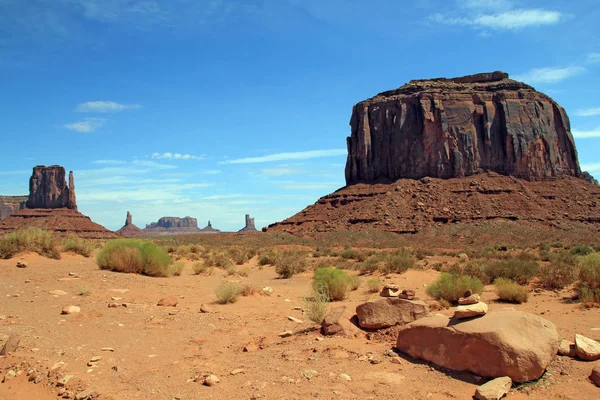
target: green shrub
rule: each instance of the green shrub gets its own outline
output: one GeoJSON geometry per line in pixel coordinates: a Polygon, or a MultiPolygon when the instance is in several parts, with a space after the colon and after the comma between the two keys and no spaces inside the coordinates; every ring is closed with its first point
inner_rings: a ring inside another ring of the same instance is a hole
{"type": "Polygon", "coordinates": [[[589,254],[593,252],[593,251],[590,247],[582,245],[576,245],[570,250],[571,254],[580,256],[584,256],[589,254]]]}
{"type": "Polygon", "coordinates": [[[504,278],[499,278],[494,281],[495,288],[500,300],[512,303],[520,304],[528,301],[528,288],[508,279],[504,278]]]}
{"type": "Polygon", "coordinates": [[[20,253],[27,252],[34,252],[46,257],[54,259],[60,259],[60,253],[57,247],[57,241],[53,232],[33,227],[20,229],[7,234],[0,239],[0,258],[4,259],[8,259],[13,257],[20,253]]]}
{"type": "Polygon", "coordinates": [[[358,264],[357,267],[361,275],[371,274],[377,271],[381,266],[385,258],[383,254],[379,253],[369,257],[364,261],[358,264]]]}
{"type": "Polygon", "coordinates": [[[274,249],[269,249],[268,251],[264,251],[260,252],[259,257],[259,265],[275,265],[277,259],[279,255],[278,251],[274,249]]]}
{"type": "Polygon", "coordinates": [[[229,256],[234,263],[238,265],[242,265],[248,261],[248,260],[254,256],[254,252],[248,249],[236,246],[229,248],[227,252],[229,256]]]}
{"type": "Polygon", "coordinates": [[[579,290],[579,296],[578,294],[579,299],[582,303],[591,304],[600,304],[600,288],[593,289],[586,286],[581,286],[579,290]]]}
{"type": "Polygon", "coordinates": [[[330,301],[336,301],[343,300],[346,296],[347,292],[351,289],[352,283],[352,277],[344,271],[331,267],[315,269],[314,276],[314,286],[317,288],[323,288],[328,295],[330,301]]]}
{"type": "Polygon", "coordinates": [[[450,302],[457,302],[460,297],[468,290],[474,293],[482,293],[484,285],[479,279],[473,277],[447,273],[443,273],[438,280],[427,287],[426,291],[428,295],[438,300],[443,299],[450,302]]]}
{"type": "Polygon", "coordinates": [[[117,239],[107,242],[97,255],[96,261],[100,268],[120,272],[142,274],[152,276],[169,276],[174,272],[170,267],[172,260],[168,253],[162,248],[151,242],[144,242],[133,239],[117,239]]]}
{"type": "Polygon", "coordinates": [[[509,259],[496,261],[488,264],[484,267],[484,271],[490,280],[490,281],[494,281],[498,278],[504,278],[512,280],[522,284],[528,283],[539,271],[539,266],[537,262],[515,258],[511,258],[509,259]]]}
{"type": "Polygon", "coordinates": [[[350,275],[349,281],[350,283],[350,289],[353,291],[358,290],[358,289],[360,286],[360,279],[359,277],[354,275],[350,275]]]}
{"type": "Polygon", "coordinates": [[[275,266],[277,274],[282,278],[286,279],[290,278],[294,275],[303,272],[307,269],[306,256],[303,252],[289,250],[281,253],[277,258],[275,262],[275,266]]]}
{"type": "Polygon", "coordinates": [[[215,292],[218,304],[226,304],[235,302],[240,295],[244,292],[244,288],[237,283],[225,281],[223,281],[216,287],[215,292]]]}
{"type": "Polygon", "coordinates": [[[181,262],[176,262],[169,266],[169,269],[168,276],[174,275],[175,276],[180,276],[182,271],[184,267],[184,264],[181,262]]]}
{"type": "Polygon", "coordinates": [[[368,291],[371,293],[375,293],[379,292],[382,283],[381,280],[378,278],[372,278],[367,281],[367,283],[368,291]]]}
{"type": "Polygon", "coordinates": [[[303,307],[305,315],[308,319],[317,324],[320,324],[326,316],[327,309],[327,305],[329,301],[329,297],[326,291],[323,287],[319,287],[313,286],[311,294],[303,299],[303,307]]]}
{"type": "Polygon", "coordinates": [[[74,235],[70,235],[69,237],[62,241],[62,252],[68,252],[81,255],[85,257],[90,257],[93,250],[92,246],[82,239],[74,235]]]}
{"type": "Polygon", "coordinates": [[[322,257],[331,256],[333,252],[331,248],[325,247],[326,248],[321,247],[317,247],[314,253],[313,252],[313,257],[318,258],[318,257],[322,257]]]}
{"type": "Polygon", "coordinates": [[[577,280],[578,270],[576,267],[570,264],[559,262],[551,262],[551,263],[539,269],[539,279],[542,286],[551,290],[560,290],[573,283],[577,280]]]}
{"type": "Polygon", "coordinates": [[[471,260],[463,265],[461,269],[461,275],[471,276],[480,280],[485,284],[492,283],[485,271],[485,268],[488,262],[484,260],[471,260]]]}
{"type": "Polygon", "coordinates": [[[577,266],[579,267],[579,277],[580,281],[579,286],[579,298],[582,302],[589,303],[600,303],[600,253],[593,253],[580,257],[577,262],[577,266]]]}
{"type": "Polygon", "coordinates": [[[403,250],[397,250],[392,254],[388,256],[385,262],[385,273],[396,273],[400,274],[406,272],[410,268],[414,268],[415,264],[415,259],[409,251],[403,250]]]}
{"type": "Polygon", "coordinates": [[[357,250],[352,248],[347,248],[341,252],[340,256],[344,259],[353,259],[360,262],[364,261],[368,256],[367,252],[357,250]]]}
{"type": "Polygon", "coordinates": [[[192,266],[192,268],[194,272],[194,274],[198,275],[209,272],[209,271],[212,267],[207,266],[205,263],[201,262],[195,262],[192,266]]]}

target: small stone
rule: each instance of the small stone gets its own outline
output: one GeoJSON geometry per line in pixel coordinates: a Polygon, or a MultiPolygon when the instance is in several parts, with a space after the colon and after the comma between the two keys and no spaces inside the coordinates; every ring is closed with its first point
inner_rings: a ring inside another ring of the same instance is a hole
{"type": "Polygon", "coordinates": [[[179,299],[175,296],[169,296],[162,298],[157,304],[158,306],[169,307],[176,307],[178,303],[179,299]]]}
{"type": "Polygon", "coordinates": [[[575,343],[568,341],[563,339],[560,343],[559,346],[558,350],[558,354],[562,356],[575,357],[576,355],[576,348],[575,343]]]}
{"type": "Polygon", "coordinates": [[[248,343],[243,349],[243,352],[254,352],[258,350],[259,348],[257,344],[253,342],[250,342],[252,343],[248,343]]]}
{"type": "Polygon", "coordinates": [[[324,338],[319,336],[320,337],[316,337],[315,340],[318,341],[324,341],[324,338]]]}
{"type": "Polygon", "coordinates": [[[344,373],[342,373],[338,375],[338,378],[342,380],[349,381],[351,381],[352,380],[350,376],[344,373]]]}
{"type": "Polygon", "coordinates": [[[57,386],[60,387],[64,387],[73,377],[72,375],[66,375],[57,382],[57,386]]]}
{"type": "Polygon", "coordinates": [[[266,295],[271,295],[273,293],[273,289],[270,287],[267,286],[262,288],[262,293],[266,295]]]}
{"type": "Polygon", "coordinates": [[[90,362],[94,363],[99,361],[103,358],[100,356],[93,356],[90,360],[90,362]]]}
{"type": "Polygon", "coordinates": [[[461,305],[457,306],[454,315],[455,318],[460,319],[482,316],[486,314],[488,310],[488,305],[482,302],[477,303],[469,305],[461,305]]]}
{"type": "Polygon", "coordinates": [[[13,370],[9,370],[4,376],[2,381],[3,383],[8,381],[16,377],[17,375],[15,371],[13,370]]]}
{"type": "Polygon", "coordinates": [[[86,400],[91,397],[91,392],[87,391],[80,391],[82,392],[78,392],[75,396],[75,400],[86,400]]]}
{"type": "Polygon", "coordinates": [[[414,300],[416,295],[415,291],[410,289],[404,289],[399,295],[398,297],[402,299],[410,300],[414,300]]]}
{"type": "Polygon", "coordinates": [[[402,359],[399,357],[393,357],[390,359],[391,363],[401,365],[402,363],[402,359]]]}
{"type": "Polygon", "coordinates": [[[479,386],[476,390],[475,394],[475,398],[479,400],[498,400],[505,396],[510,390],[512,386],[512,381],[510,377],[499,377],[488,382],[483,385],[479,386]]]}
{"type": "Polygon", "coordinates": [[[279,337],[284,338],[289,337],[293,335],[293,331],[289,330],[287,330],[279,334],[279,337]]]}
{"type": "Polygon", "coordinates": [[[600,343],[596,341],[579,334],[575,334],[575,341],[576,353],[577,357],[583,360],[588,361],[594,361],[600,359],[600,343]]]}
{"type": "Polygon", "coordinates": [[[212,387],[213,386],[220,382],[219,378],[215,375],[214,374],[210,374],[204,379],[203,384],[206,386],[212,387]]]}
{"type": "Polygon", "coordinates": [[[459,305],[469,305],[476,304],[480,302],[480,295],[476,294],[471,294],[470,296],[466,297],[460,297],[458,301],[459,305]]]}
{"type": "Polygon", "coordinates": [[[19,268],[27,268],[28,266],[28,264],[24,261],[21,260],[17,262],[16,267],[19,268]]]}
{"type": "Polygon", "coordinates": [[[76,272],[69,272],[68,275],[72,277],[74,277],[78,275],[76,272]]]}
{"type": "Polygon", "coordinates": [[[123,298],[114,296],[110,298],[112,299],[110,300],[116,301],[123,300],[121,299],[123,298]]]}
{"type": "Polygon", "coordinates": [[[321,323],[321,330],[324,335],[334,335],[339,333],[343,333],[343,328],[339,321],[346,309],[345,305],[334,309],[327,313],[325,317],[321,323]]]}
{"type": "Polygon", "coordinates": [[[29,279],[27,279],[23,282],[26,283],[31,283],[31,280],[29,279]]]}
{"type": "Polygon", "coordinates": [[[211,307],[205,304],[201,304],[200,308],[200,312],[203,313],[213,313],[214,311],[215,310],[211,307]]]}
{"type": "Polygon", "coordinates": [[[101,352],[102,351],[114,352],[115,350],[113,348],[109,347],[105,347],[101,348],[101,352]]]}
{"type": "Polygon", "coordinates": [[[0,350],[0,356],[2,356],[15,351],[18,347],[20,342],[20,336],[15,334],[11,334],[3,346],[0,350]]]}
{"type": "Polygon", "coordinates": [[[64,314],[68,315],[69,314],[78,313],[81,311],[80,307],[74,306],[68,306],[64,308],[63,309],[61,313],[64,314]]]}
{"type": "Polygon", "coordinates": [[[63,367],[65,364],[65,362],[58,362],[54,364],[50,369],[52,371],[56,370],[63,367]]]}
{"type": "Polygon", "coordinates": [[[302,374],[305,378],[309,380],[318,375],[317,371],[308,369],[302,372],[302,374]]]}
{"type": "Polygon", "coordinates": [[[592,370],[590,377],[589,376],[590,380],[596,384],[596,386],[600,387],[600,365],[596,365],[592,370]]]}
{"type": "Polygon", "coordinates": [[[117,303],[112,302],[114,303],[109,303],[108,306],[108,308],[118,308],[119,306],[119,304],[117,303]]]}
{"type": "Polygon", "coordinates": [[[382,297],[398,297],[400,293],[400,287],[397,285],[393,283],[387,283],[383,288],[380,293],[381,298],[382,297]]]}
{"type": "Polygon", "coordinates": [[[303,323],[303,321],[299,319],[292,316],[288,316],[287,319],[293,322],[299,323],[303,323]]]}
{"type": "Polygon", "coordinates": [[[383,361],[379,358],[375,356],[373,356],[369,358],[369,362],[374,365],[379,364],[383,361]]]}
{"type": "Polygon", "coordinates": [[[53,290],[49,292],[50,295],[57,296],[63,296],[68,294],[67,292],[60,290],[53,290]]]}
{"type": "Polygon", "coordinates": [[[233,370],[229,373],[232,375],[236,375],[241,374],[245,372],[245,370],[240,368],[238,368],[233,370]]]}

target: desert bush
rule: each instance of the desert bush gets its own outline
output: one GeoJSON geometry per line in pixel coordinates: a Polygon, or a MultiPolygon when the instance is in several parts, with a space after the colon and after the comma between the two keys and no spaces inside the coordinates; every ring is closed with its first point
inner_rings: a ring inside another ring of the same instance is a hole
{"type": "Polygon", "coordinates": [[[259,265],[275,265],[277,259],[279,255],[278,251],[274,249],[268,249],[270,250],[263,251],[259,253],[259,265]]]}
{"type": "Polygon", "coordinates": [[[237,272],[237,268],[234,264],[230,263],[229,263],[225,265],[223,269],[225,272],[227,276],[235,275],[237,272]]]}
{"type": "Polygon", "coordinates": [[[182,271],[184,267],[184,264],[181,262],[176,262],[169,266],[169,269],[168,276],[174,275],[172,276],[180,276],[182,271]]]}
{"type": "Polygon", "coordinates": [[[167,252],[162,248],[151,242],[144,242],[133,239],[116,239],[107,242],[97,255],[96,261],[100,268],[119,272],[132,273],[137,273],[152,276],[169,276],[174,272],[170,267],[172,260],[167,252]]]}
{"type": "Polygon", "coordinates": [[[277,274],[282,278],[286,279],[290,278],[294,275],[303,272],[307,269],[306,257],[305,253],[291,250],[287,250],[279,254],[275,262],[275,266],[277,274]]]}
{"type": "Polygon", "coordinates": [[[398,250],[386,257],[385,263],[384,272],[389,273],[396,273],[400,274],[406,272],[410,268],[414,268],[416,263],[414,258],[410,251],[406,250],[398,250]]]}
{"type": "Polygon", "coordinates": [[[57,247],[57,241],[53,232],[33,227],[30,228],[20,229],[7,234],[0,239],[0,258],[5,259],[11,258],[20,253],[29,251],[34,252],[46,257],[54,259],[60,259],[60,253],[57,247]]]}
{"type": "Polygon", "coordinates": [[[520,304],[528,301],[528,288],[517,283],[511,280],[504,278],[499,278],[494,281],[494,285],[496,289],[497,294],[501,300],[507,302],[520,304]]]}
{"type": "Polygon", "coordinates": [[[600,303],[600,253],[593,253],[580,257],[577,262],[577,266],[579,267],[579,280],[580,280],[578,292],[579,292],[579,299],[584,302],[596,303],[600,303]]]}
{"type": "Polygon", "coordinates": [[[579,294],[578,296],[580,301],[585,304],[600,304],[600,288],[593,289],[586,286],[581,286],[579,289],[579,294]]]}
{"type": "Polygon", "coordinates": [[[491,283],[489,276],[485,273],[485,268],[488,262],[484,260],[471,260],[463,265],[461,269],[461,275],[471,276],[480,280],[485,284],[491,283]]]}
{"type": "Polygon", "coordinates": [[[242,296],[246,297],[251,296],[258,294],[262,294],[263,293],[258,287],[249,285],[244,285],[242,288],[242,296]]]}
{"type": "Polygon", "coordinates": [[[578,270],[574,265],[561,262],[552,262],[539,269],[539,279],[542,286],[548,289],[553,290],[557,289],[559,290],[573,283],[577,280],[578,270]]]}
{"type": "Polygon", "coordinates": [[[429,249],[417,248],[414,253],[414,255],[418,260],[422,260],[429,256],[431,256],[435,255],[435,252],[429,249]]]}
{"type": "Polygon", "coordinates": [[[239,246],[235,246],[229,248],[227,252],[229,256],[234,263],[238,265],[242,265],[248,261],[248,260],[254,256],[254,251],[239,246]]]}
{"type": "Polygon", "coordinates": [[[573,247],[572,247],[570,251],[571,254],[579,256],[584,256],[589,254],[593,252],[593,249],[587,246],[583,245],[577,245],[573,247]]]}
{"type": "Polygon", "coordinates": [[[74,235],[71,235],[64,240],[63,239],[62,246],[62,252],[68,252],[81,255],[85,257],[90,257],[93,250],[92,246],[82,239],[74,235]]]}
{"type": "Polygon", "coordinates": [[[380,290],[382,283],[381,279],[377,278],[372,278],[367,281],[368,292],[372,293],[376,293],[380,290]]]}
{"type": "Polygon", "coordinates": [[[326,291],[323,287],[317,287],[313,286],[311,294],[303,298],[303,307],[306,317],[314,323],[319,324],[322,322],[326,315],[327,309],[327,305],[329,301],[329,297],[326,291]]]}
{"type": "Polygon", "coordinates": [[[220,251],[212,250],[203,254],[201,257],[203,259],[204,263],[207,267],[215,267],[220,268],[226,270],[232,264],[231,261],[225,253],[220,251]]]}
{"type": "Polygon", "coordinates": [[[202,262],[196,262],[192,264],[192,268],[194,272],[194,274],[199,275],[204,273],[208,273],[209,274],[213,267],[208,266],[202,262]]]}
{"type": "Polygon", "coordinates": [[[357,250],[352,248],[346,248],[341,252],[340,256],[344,259],[353,259],[357,261],[361,262],[367,259],[368,255],[368,253],[364,251],[357,250]]]}
{"type": "Polygon", "coordinates": [[[385,256],[381,253],[377,253],[369,257],[364,261],[358,264],[357,267],[361,275],[371,274],[378,270],[381,266],[384,260],[385,260],[385,256]]]}
{"type": "Polygon", "coordinates": [[[428,295],[438,300],[442,299],[451,302],[457,302],[460,297],[468,290],[474,293],[482,293],[484,284],[479,279],[472,277],[449,273],[443,273],[438,280],[427,287],[426,291],[428,295]]]}
{"type": "Polygon", "coordinates": [[[359,277],[354,275],[349,275],[350,290],[354,291],[359,289],[358,288],[360,287],[360,279],[359,277]]]}
{"type": "Polygon", "coordinates": [[[498,278],[504,278],[509,279],[521,284],[527,283],[539,272],[539,266],[537,262],[533,261],[523,260],[516,258],[509,258],[511,259],[497,261],[488,263],[484,268],[484,272],[488,277],[490,281],[494,281],[498,278]]]}
{"type": "Polygon", "coordinates": [[[352,277],[347,273],[345,271],[330,267],[316,269],[314,273],[314,286],[318,288],[323,288],[328,295],[330,301],[336,301],[343,300],[346,296],[347,292],[352,288],[352,277]]]}
{"type": "Polygon", "coordinates": [[[217,302],[220,304],[226,304],[235,302],[240,295],[244,292],[244,288],[240,284],[233,282],[223,281],[215,288],[215,293],[217,297],[217,302]]]}
{"type": "Polygon", "coordinates": [[[248,268],[242,268],[242,269],[238,271],[238,274],[243,277],[248,277],[250,273],[250,269],[248,268]]]}
{"type": "Polygon", "coordinates": [[[322,257],[331,256],[333,252],[331,248],[325,247],[317,247],[314,253],[313,252],[313,257],[318,258],[318,257],[322,257]]]}

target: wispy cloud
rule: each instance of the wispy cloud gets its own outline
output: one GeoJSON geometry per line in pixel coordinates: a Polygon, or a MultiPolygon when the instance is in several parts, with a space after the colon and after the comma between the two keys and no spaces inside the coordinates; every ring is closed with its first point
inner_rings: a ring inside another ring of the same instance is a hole
{"type": "Polygon", "coordinates": [[[126,164],[126,161],[119,160],[101,159],[102,160],[96,160],[91,162],[94,164],[115,165],[119,165],[126,164]]]}
{"type": "Polygon", "coordinates": [[[136,166],[148,167],[156,169],[172,169],[177,168],[177,167],[173,165],[161,164],[153,161],[147,160],[141,160],[137,159],[139,160],[135,160],[130,163],[136,166]]]}
{"type": "Polygon", "coordinates": [[[513,79],[526,82],[527,83],[556,83],[561,81],[581,74],[587,71],[584,67],[578,66],[570,66],[572,67],[558,68],[535,68],[526,73],[512,77],[513,79]]]}
{"type": "Polygon", "coordinates": [[[87,133],[92,132],[102,127],[105,123],[107,119],[97,118],[86,118],[82,121],[80,121],[63,125],[65,129],[73,130],[78,132],[87,133]]]}
{"type": "Polygon", "coordinates": [[[326,190],[332,189],[339,188],[339,185],[334,183],[300,183],[296,184],[284,184],[277,186],[282,189],[297,190],[326,190]]]}
{"type": "Polygon", "coordinates": [[[278,167],[274,168],[269,168],[261,169],[261,173],[271,176],[279,176],[292,175],[301,174],[305,172],[304,170],[296,169],[285,167],[278,167]]]}
{"type": "Polygon", "coordinates": [[[221,164],[237,164],[260,163],[279,161],[296,160],[302,160],[316,158],[337,156],[346,155],[348,150],[344,149],[331,149],[329,150],[318,150],[299,152],[288,152],[272,154],[258,157],[253,157],[222,161],[221,164]]]}
{"type": "Polygon", "coordinates": [[[600,138],[600,127],[597,128],[592,130],[578,130],[574,129],[571,131],[572,135],[576,138],[582,139],[593,138],[600,138]]]}
{"type": "Polygon", "coordinates": [[[600,53],[592,53],[588,55],[587,60],[587,61],[589,64],[593,64],[600,63],[600,53]]]}
{"type": "Polygon", "coordinates": [[[459,6],[467,9],[482,10],[494,11],[505,10],[513,8],[514,2],[509,0],[463,0],[458,3],[459,6]]]}
{"type": "Polygon", "coordinates": [[[578,116],[587,117],[592,116],[596,116],[600,115],[600,107],[596,108],[593,108],[576,110],[574,114],[578,116]]]}
{"type": "Polygon", "coordinates": [[[103,113],[118,112],[126,110],[136,109],[140,109],[142,106],[138,104],[121,104],[116,102],[110,101],[91,101],[89,102],[81,103],[77,106],[76,111],[81,112],[96,112],[103,113]]]}
{"type": "Polygon", "coordinates": [[[195,156],[195,155],[176,153],[167,152],[163,153],[153,153],[151,157],[151,158],[156,159],[182,160],[201,160],[205,158],[204,156],[195,156]]]}

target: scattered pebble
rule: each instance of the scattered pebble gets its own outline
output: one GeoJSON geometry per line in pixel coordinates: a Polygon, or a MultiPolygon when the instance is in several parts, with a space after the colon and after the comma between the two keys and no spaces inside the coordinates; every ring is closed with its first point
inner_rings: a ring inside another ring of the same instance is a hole
{"type": "Polygon", "coordinates": [[[68,306],[64,308],[63,309],[61,313],[64,314],[68,315],[69,314],[78,313],[81,311],[80,307],[74,306],[68,306]]]}
{"type": "Polygon", "coordinates": [[[238,368],[233,370],[229,373],[232,375],[236,375],[241,374],[245,372],[245,370],[240,368],[238,368]]]}
{"type": "Polygon", "coordinates": [[[215,375],[214,374],[210,374],[204,379],[203,384],[206,386],[212,387],[213,386],[220,382],[219,378],[215,375]]]}
{"type": "Polygon", "coordinates": [[[279,337],[284,338],[289,337],[293,335],[293,331],[289,330],[287,330],[279,334],[279,337]]]}
{"type": "Polygon", "coordinates": [[[349,381],[351,381],[352,380],[350,376],[344,373],[342,373],[338,375],[338,378],[342,380],[349,381]]]}

